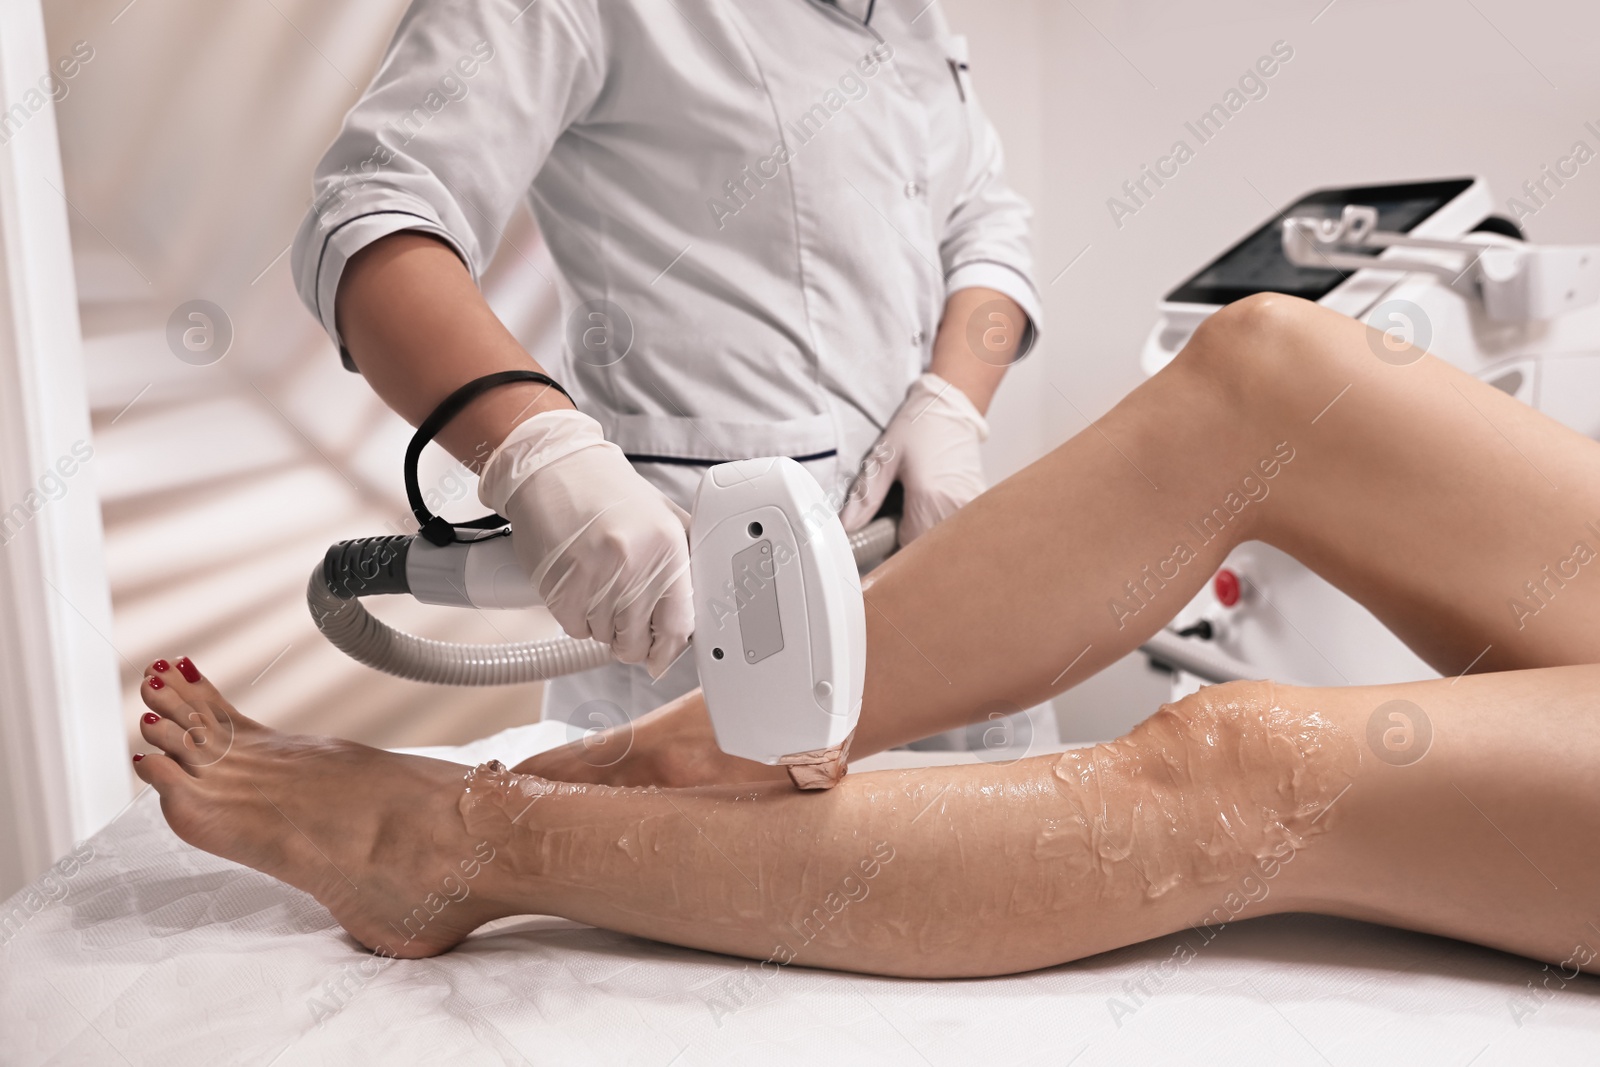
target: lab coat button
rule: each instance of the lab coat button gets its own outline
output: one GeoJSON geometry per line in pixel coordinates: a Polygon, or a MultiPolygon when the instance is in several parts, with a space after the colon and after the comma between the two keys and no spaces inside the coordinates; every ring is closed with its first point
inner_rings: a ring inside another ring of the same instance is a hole
{"type": "Polygon", "coordinates": [[[921,196],[923,188],[917,181],[908,181],[905,186],[905,194],[908,199],[915,199],[921,196]]]}
{"type": "Polygon", "coordinates": [[[919,347],[923,345],[926,339],[926,332],[918,328],[911,336],[911,345],[914,347],[919,347]]]}

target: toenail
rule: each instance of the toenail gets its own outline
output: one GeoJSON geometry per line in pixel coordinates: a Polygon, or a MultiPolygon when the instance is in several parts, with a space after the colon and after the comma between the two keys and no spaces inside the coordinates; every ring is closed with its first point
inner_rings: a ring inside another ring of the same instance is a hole
{"type": "Polygon", "coordinates": [[[165,672],[170,669],[170,664],[164,659],[158,659],[151,664],[151,669],[157,672],[165,672]]]}
{"type": "Polygon", "coordinates": [[[201,678],[200,672],[188,657],[183,657],[176,662],[176,666],[186,681],[192,683],[197,683],[201,678]]]}
{"type": "Polygon", "coordinates": [[[161,716],[153,712],[147,712],[142,716],[142,720],[145,724],[152,725],[158,724],[161,720],[161,716]]]}
{"type": "Polygon", "coordinates": [[[134,754],[132,757],[133,762],[137,763],[144,758],[143,754],[134,754]]]}
{"type": "Polygon", "coordinates": [[[152,676],[146,680],[150,688],[157,690],[164,688],[165,684],[160,677],[152,676]]]}

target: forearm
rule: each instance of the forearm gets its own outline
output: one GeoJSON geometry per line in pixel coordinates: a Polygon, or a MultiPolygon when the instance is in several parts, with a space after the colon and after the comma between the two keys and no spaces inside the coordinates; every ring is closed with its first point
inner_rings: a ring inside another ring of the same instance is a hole
{"type": "MultiPolygon", "coordinates": [[[[354,362],[377,394],[407,421],[417,425],[452,391],[473,379],[503,370],[541,370],[494,314],[459,259],[447,245],[421,233],[401,232],[378,240],[352,258],[340,281],[337,300],[338,327],[354,362]]],[[[475,471],[515,425],[536,412],[572,406],[558,391],[536,383],[519,383],[492,390],[475,400],[439,434],[440,444],[475,471]]]]}
{"type": "Polygon", "coordinates": [[[963,391],[981,413],[986,413],[999,386],[1015,356],[1027,324],[1026,315],[1014,301],[995,290],[973,287],[952,292],[947,299],[935,341],[930,370],[963,391]]]}

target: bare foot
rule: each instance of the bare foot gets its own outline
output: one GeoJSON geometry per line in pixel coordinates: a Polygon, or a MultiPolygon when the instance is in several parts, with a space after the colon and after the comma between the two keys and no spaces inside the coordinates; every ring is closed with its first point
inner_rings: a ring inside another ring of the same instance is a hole
{"type": "Polygon", "coordinates": [[[622,786],[682,787],[781,780],[788,777],[787,770],[728,755],[718,748],[701,692],[697,689],[631,722],[592,732],[574,742],[529,758],[514,768],[516,773],[534,775],[560,782],[622,786]]]}
{"type": "Polygon", "coordinates": [[[139,690],[150,711],[141,718],[141,734],[161,752],[135,756],[137,775],[156,789],[167,821],[178,836],[195,847],[254,868],[313,895],[359,943],[382,954],[402,958],[426,957],[447,950],[490,919],[531,910],[494,900],[494,847],[469,838],[458,807],[467,768],[443,761],[389,753],[339,739],[281,734],[239,714],[185,657],[169,663],[160,659],[149,667],[139,690]]]}

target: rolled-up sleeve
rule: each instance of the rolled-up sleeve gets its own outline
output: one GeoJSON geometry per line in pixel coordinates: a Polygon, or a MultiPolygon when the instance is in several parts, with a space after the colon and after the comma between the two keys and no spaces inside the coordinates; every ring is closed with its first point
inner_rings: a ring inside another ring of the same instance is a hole
{"type": "Polygon", "coordinates": [[[299,294],[353,368],[337,329],[335,299],[345,266],[356,252],[387,234],[409,229],[435,235],[455,250],[476,280],[491,258],[518,199],[525,195],[555,142],[593,104],[604,82],[607,52],[596,0],[543,0],[525,7],[510,0],[413,0],[372,83],[354,107],[314,173],[312,204],[292,244],[291,267],[299,294]]]}
{"type": "Polygon", "coordinates": [[[964,288],[982,287],[998,291],[1015,301],[1029,318],[1015,358],[1020,358],[1035,344],[1042,319],[1042,302],[1034,281],[1030,234],[1031,208],[1008,184],[1004,172],[1004,156],[999,137],[974,96],[966,102],[971,112],[972,149],[964,185],[951,210],[940,249],[948,294],[964,288]]]}

